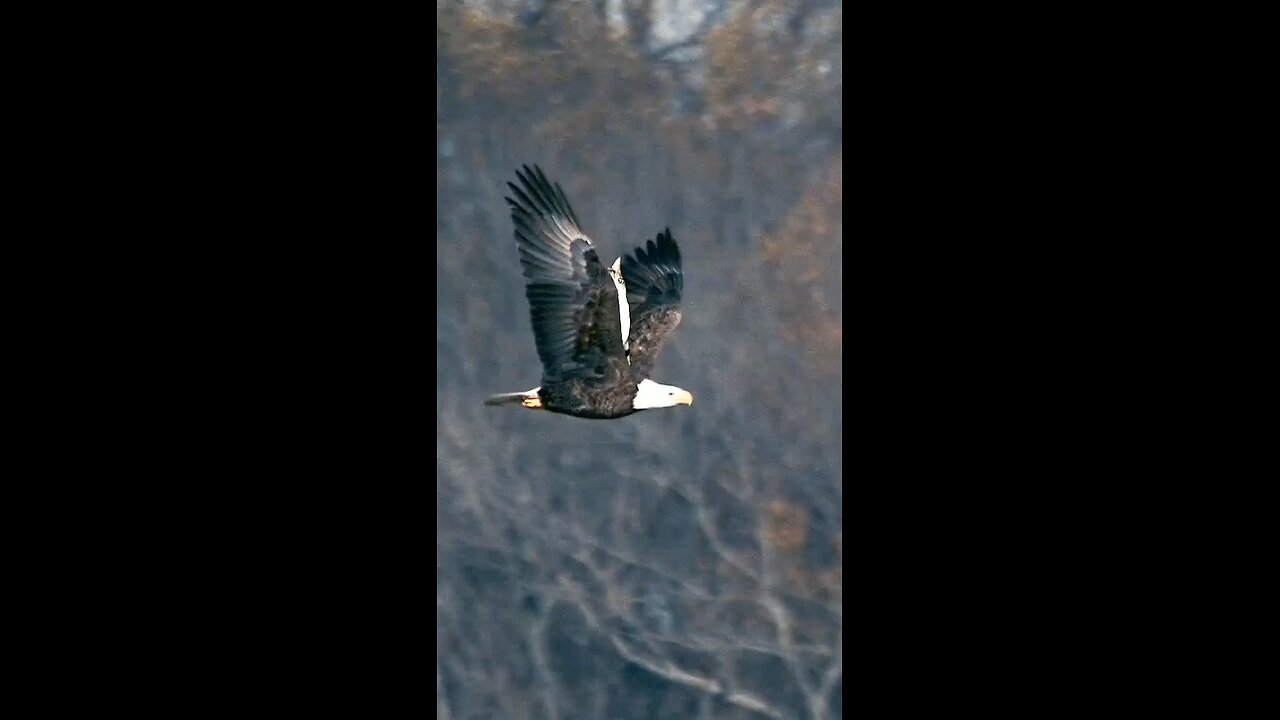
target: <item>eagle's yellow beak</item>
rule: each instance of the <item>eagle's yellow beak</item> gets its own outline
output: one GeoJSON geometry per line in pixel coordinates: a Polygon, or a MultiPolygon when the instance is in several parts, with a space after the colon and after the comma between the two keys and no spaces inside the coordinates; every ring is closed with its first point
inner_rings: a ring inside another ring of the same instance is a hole
{"type": "Polygon", "coordinates": [[[690,406],[693,404],[693,395],[687,391],[683,391],[675,396],[678,404],[682,404],[690,406]]]}

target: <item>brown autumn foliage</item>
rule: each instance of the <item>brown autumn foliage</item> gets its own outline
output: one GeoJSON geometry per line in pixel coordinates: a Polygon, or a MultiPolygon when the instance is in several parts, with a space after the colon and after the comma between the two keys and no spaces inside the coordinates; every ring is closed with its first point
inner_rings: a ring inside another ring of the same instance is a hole
{"type": "Polygon", "coordinates": [[[707,94],[713,117],[724,126],[742,131],[765,117],[778,115],[780,111],[779,90],[787,78],[786,63],[791,56],[793,41],[790,37],[763,29],[773,25],[785,10],[779,2],[766,2],[749,9],[709,34],[706,44],[710,58],[710,71],[708,75],[707,94]],[[755,52],[743,52],[744,47],[753,47],[755,52]]]}
{"type": "Polygon", "coordinates": [[[786,289],[781,295],[783,314],[788,323],[784,331],[788,340],[803,344],[809,357],[814,359],[816,369],[825,374],[839,375],[842,343],[842,328],[840,287],[842,223],[840,215],[831,213],[830,208],[842,205],[842,159],[837,157],[830,161],[826,170],[812,185],[776,232],[763,241],[762,260],[774,270],[777,287],[786,289]]]}
{"type": "Polygon", "coordinates": [[[773,500],[766,507],[766,516],[765,539],[775,548],[782,551],[793,551],[804,546],[807,536],[807,511],[802,507],[779,500],[773,500]]]}

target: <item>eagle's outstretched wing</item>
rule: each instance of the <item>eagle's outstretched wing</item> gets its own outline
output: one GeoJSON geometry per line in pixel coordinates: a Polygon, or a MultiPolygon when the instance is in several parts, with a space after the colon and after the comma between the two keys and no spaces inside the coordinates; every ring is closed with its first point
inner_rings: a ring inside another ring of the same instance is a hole
{"type": "Polygon", "coordinates": [[[535,341],[543,369],[544,384],[576,378],[606,378],[611,360],[625,357],[621,335],[617,289],[589,239],[582,231],[562,189],[548,181],[536,164],[534,170],[515,171],[522,187],[508,183],[515,196],[506,198],[511,207],[517,246],[525,279],[535,341]]]}
{"type": "Polygon", "coordinates": [[[668,229],[629,255],[622,256],[622,267],[630,313],[629,356],[633,375],[647,378],[666,339],[679,323],[681,318],[680,305],[683,282],[681,260],[678,246],[668,229]]]}

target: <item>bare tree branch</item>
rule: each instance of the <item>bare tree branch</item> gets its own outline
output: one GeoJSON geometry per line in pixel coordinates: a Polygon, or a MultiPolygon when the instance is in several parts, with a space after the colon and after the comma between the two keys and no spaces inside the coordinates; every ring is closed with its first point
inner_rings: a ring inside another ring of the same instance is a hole
{"type": "Polygon", "coordinates": [[[546,652],[546,630],[552,610],[555,606],[554,602],[545,607],[536,622],[529,629],[529,641],[535,669],[539,678],[540,694],[550,720],[559,720],[560,715],[556,695],[556,681],[554,675],[551,671],[546,652]]]}
{"type": "Polygon", "coordinates": [[[726,691],[719,682],[712,679],[687,672],[669,663],[662,663],[648,659],[633,651],[617,635],[610,635],[610,641],[623,658],[667,680],[702,691],[713,697],[719,697],[727,702],[777,720],[782,720],[785,716],[778,710],[759,698],[749,693],[738,691],[726,691]]]}

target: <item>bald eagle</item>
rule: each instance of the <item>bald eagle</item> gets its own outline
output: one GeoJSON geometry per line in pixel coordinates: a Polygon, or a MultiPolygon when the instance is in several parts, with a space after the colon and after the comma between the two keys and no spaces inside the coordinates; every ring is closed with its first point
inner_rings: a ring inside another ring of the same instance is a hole
{"type": "Polygon", "coordinates": [[[507,182],[516,199],[507,196],[531,314],[533,333],[542,368],[541,385],[527,391],[491,396],[485,405],[516,405],[586,418],[607,419],[626,416],[641,410],[693,404],[692,394],[681,388],[654,382],[649,376],[662,345],[681,320],[680,304],[683,281],[680,251],[668,228],[630,254],[619,257],[610,267],[602,264],[592,241],[585,235],[560,185],[548,182],[540,167],[515,171],[521,186],[507,182]]]}

